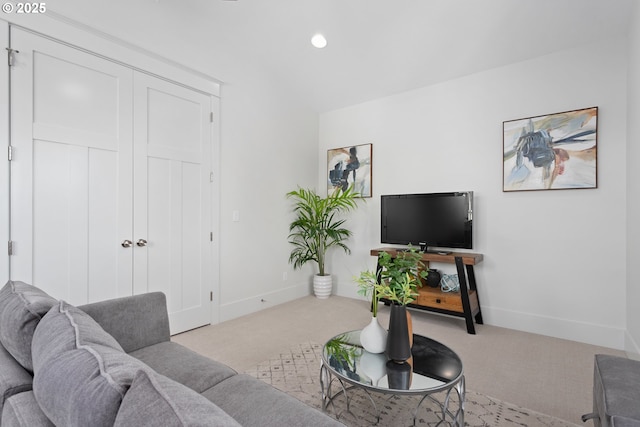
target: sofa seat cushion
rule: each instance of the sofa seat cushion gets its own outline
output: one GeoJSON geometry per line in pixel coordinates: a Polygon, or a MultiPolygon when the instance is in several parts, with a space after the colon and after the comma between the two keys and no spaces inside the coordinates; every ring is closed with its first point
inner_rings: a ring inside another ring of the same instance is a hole
{"type": "Polygon", "coordinates": [[[129,353],[132,356],[140,360],[157,372],[200,393],[230,377],[237,374],[235,370],[219,362],[210,359],[192,351],[174,342],[163,342],[129,353]]]}
{"type": "Polygon", "coordinates": [[[149,368],[141,362],[123,352],[119,344],[100,327],[90,316],[78,309],[61,301],[44,316],[36,329],[33,340],[33,351],[34,369],[33,392],[38,403],[45,415],[56,425],[109,426],[113,425],[123,397],[128,389],[137,371],[149,368]]]}
{"type": "Polygon", "coordinates": [[[241,426],[236,421],[214,404],[196,392],[168,378],[151,371],[139,371],[136,375],[131,386],[125,395],[115,421],[115,427],[127,427],[131,426],[144,427],[154,427],[159,426],[167,427],[196,426],[227,427],[241,426]]]}
{"type": "Polygon", "coordinates": [[[34,427],[54,427],[54,425],[46,416],[39,406],[32,391],[28,391],[22,393],[16,394],[7,399],[2,411],[2,425],[9,427],[15,426],[34,427]]]}
{"type": "Polygon", "coordinates": [[[244,374],[238,374],[205,391],[202,395],[213,402],[242,425],[246,427],[278,427],[303,425],[307,427],[334,426],[344,426],[343,424],[315,409],[259,380],[244,374]]]}
{"type": "Polygon", "coordinates": [[[595,358],[594,369],[594,410],[599,416],[601,425],[605,427],[626,427],[633,426],[640,427],[640,390],[638,386],[640,382],[640,362],[635,360],[611,355],[597,354],[595,358]]]}
{"type": "Polygon", "coordinates": [[[9,281],[0,291],[0,341],[7,351],[28,371],[33,372],[31,345],[34,332],[39,321],[57,301],[41,290],[31,285],[17,281],[9,281]]]}

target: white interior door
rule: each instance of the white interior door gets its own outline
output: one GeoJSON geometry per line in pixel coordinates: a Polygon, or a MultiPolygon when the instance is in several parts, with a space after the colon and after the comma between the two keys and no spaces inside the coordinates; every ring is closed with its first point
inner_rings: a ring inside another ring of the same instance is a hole
{"type": "Polygon", "coordinates": [[[172,334],[211,323],[211,303],[209,295],[212,288],[211,189],[212,136],[210,118],[211,96],[141,73],[134,73],[134,243],[147,244],[134,248],[134,292],[162,291],[166,293],[172,334]]]}
{"type": "Polygon", "coordinates": [[[13,157],[11,172],[11,205],[13,254],[10,258],[12,279],[25,281],[40,287],[55,297],[79,304],[132,294],[132,247],[124,248],[120,242],[132,238],[132,70],[114,63],[13,27],[11,34],[11,47],[19,51],[11,68],[11,105],[13,157]]]}

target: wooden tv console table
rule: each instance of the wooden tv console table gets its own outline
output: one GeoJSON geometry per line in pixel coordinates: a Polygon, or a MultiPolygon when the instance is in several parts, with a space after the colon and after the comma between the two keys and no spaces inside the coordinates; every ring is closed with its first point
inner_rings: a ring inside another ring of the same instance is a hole
{"type": "MultiPolygon", "coordinates": [[[[424,253],[421,258],[427,268],[430,261],[454,264],[456,265],[460,286],[460,292],[442,292],[440,288],[433,288],[425,285],[418,289],[419,294],[415,302],[408,305],[408,307],[465,318],[468,334],[475,334],[474,317],[477,324],[483,324],[482,316],[477,289],[474,271],[474,265],[482,261],[484,255],[475,253],[452,252],[445,255],[437,253],[424,253]]],[[[371,250],[370,254],[377,257],[380,252],[387,252],[393,257],[397,256],[398,248],[380,248],[371,250]]],[[[381,269],[378,264],[377,269],[381,269]]]]}

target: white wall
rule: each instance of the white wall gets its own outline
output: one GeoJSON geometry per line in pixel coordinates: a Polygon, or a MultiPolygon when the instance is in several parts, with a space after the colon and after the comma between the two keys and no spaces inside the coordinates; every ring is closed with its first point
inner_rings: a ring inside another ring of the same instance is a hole
{"type": "Polygon", "coordinates": [[[485,323],[622,349],[625,326],[626,162],[626,40],[616,39],[555,54],[324,114],[320,117],[319,183],[325,184],[326,149],[366,143],[373,143],[373,197],[352,219],[355,235],[351,242],[352,256],[346,257],[334,252],[329,267],[338,283],[337,294],[355,297],[355,286],[352,279],[361,269],[374,267],[375,259],[369,255],[369,249],[380,246],[379,215],[380,194],[471,190],[475,191],[474,252],[484,253],[484,261],[475,268],[485,323]],[[589,107],[598,106],[598,189],[502,193],[502,121],[589,107]]]}
{"type": "Polygon", "coordinates": [[[640,273],[637,268],[640,257],[640,225],[637,220],[640,216],[640,171],[637,165],[640,160],[640,122],[638,118],[640,114],[640,6],[639,2],[634,2],[630,28],[628,54],[629,66],[628,70],[627,153],[627,178],[628,186],[627,197],[628,201],[627,218],[627,308],[627,315],[626,319],[627,331],[625,349],[630,356],[640,359],[640,273]]]}
{"type": "Polygon", "coordinates": [[[223,161],[221,187],[221,321],[232,318],[309,294],[310,269],[294,271],[288,263],[290,248],[287,239],[291,205],[284,195],[298,186],[314,187],[317,174],[315,166],[317,158],[318,115],[298,108],[279,93],[267,79],[257,79],[228,82],[223,86],[221,156],[223,161]],[[233,222],[234,210],[238,213],[239,221],[233,222]]]}

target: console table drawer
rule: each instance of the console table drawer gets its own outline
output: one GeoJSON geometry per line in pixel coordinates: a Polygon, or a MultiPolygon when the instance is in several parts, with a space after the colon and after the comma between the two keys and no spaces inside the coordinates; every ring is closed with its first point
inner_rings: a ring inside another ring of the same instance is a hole
{"type": "Polygon", "coordinates": [[[420,289],[418,297],[415,304],[430,307],[437,307],[448,310],[463,312],[462,300],[459,293],[444,293],[438,290],[420,289]]]}

